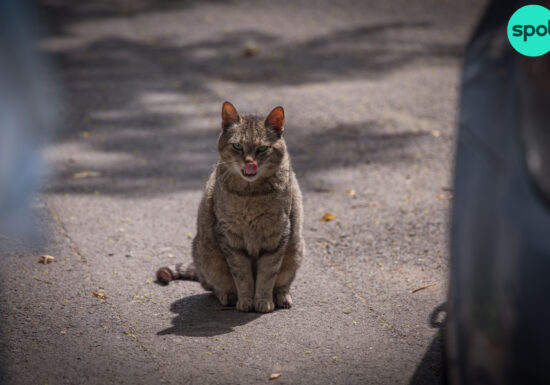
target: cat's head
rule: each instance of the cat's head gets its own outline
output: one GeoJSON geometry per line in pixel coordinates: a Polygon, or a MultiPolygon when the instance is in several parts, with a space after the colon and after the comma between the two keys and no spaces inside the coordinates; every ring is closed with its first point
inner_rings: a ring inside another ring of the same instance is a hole
{"type": "Polygon", "coordinates": [[[222,130],[218,142],[218,149],[220,156],[220,163],[227,165],[226,169],[238,175],[248,182],[252,182],[258,179],[272,175],[278,170],[286,153],[286,147],[282,135],[284,128],[284,109],[279,106],[274,108],[267,117],[262,117],[247,115],[240,115],[234,106],[226,100],[222,107],[222,130]]]}

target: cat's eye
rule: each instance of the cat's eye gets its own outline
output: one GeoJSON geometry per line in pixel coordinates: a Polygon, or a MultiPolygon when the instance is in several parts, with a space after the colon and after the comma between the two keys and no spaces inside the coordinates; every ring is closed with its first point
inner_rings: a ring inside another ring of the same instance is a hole
{"type": "Polygon", "coordinates": [[[238,151],[242,151],[243,148],[241,144],[237,143],[233,143],[232,145],[234,149],[238,151]]]}
{"type": "Polygon", "coordinates": [[[257,148],[257,152],[261,153],[267,151],[268,147],[269,146],[261,146],[257,148]]]}

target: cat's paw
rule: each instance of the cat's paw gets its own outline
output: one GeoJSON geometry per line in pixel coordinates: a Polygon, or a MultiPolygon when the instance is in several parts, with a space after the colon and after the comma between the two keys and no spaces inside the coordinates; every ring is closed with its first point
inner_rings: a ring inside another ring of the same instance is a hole
{"type": "Polygon", "coordinates": [[[165,285],[169,284],[170,281],[173,280],[173,274],[170,268],[166,267],[160,267],[156,273],[157,281],[162,284],[165,285]]]}
{"type": "Polygon", "coordinates": [[[237,310],[245,312],[250,312],[254,310],[254,303],[252,299],[253,298],[239,298],[236,303],[236,306],[237,310]]]}
{"type": "Polygon", "coordinates": [[[291,308],[293,304],[293,301],[291,296],[288,292],[286,293],[277,293],[276,296],[276,301],[277,307],[282,308],[291,308]]]}
{"type": "Polygon", "coordinates": [[[274,302],[270,299],[255,299],[254,303],[254,307],[256,311],[256,312],[265,313],[272,312],[275,308],[275,306],[274,302]]]}
{"type": "Polygon", "coordinates": [[[233,293],[228,293],[227,296],[228,305],[233,306],[235,306],[237,302],[237,294],[233,293]]]}
{"type": "Polygon", "coordinates": [[[215,291],[214,293],[218,300],[221,304],[223,306],[234,306],[237,301],[237,297],[236,293],[215,291]]]}

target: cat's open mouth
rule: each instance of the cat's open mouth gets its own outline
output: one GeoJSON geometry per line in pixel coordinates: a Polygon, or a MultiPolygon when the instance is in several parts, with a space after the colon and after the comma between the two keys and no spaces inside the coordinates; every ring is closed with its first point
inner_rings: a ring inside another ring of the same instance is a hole
{"type": "Polygon", "coordinates": [[[253,173],[246,173],[245,170],[241,170],[243,176],[247,178],[251,178],[256,176],[256,172],[252,174],[253,173]]]}
{"type": "Polygon", "coordinates": [[[251,163],[246,163],[243,169],[241,170],[243,175],[246,177],[252,177],[256,175],[258,167],[256,163],[254,162],[249,162],[251,163]]]}

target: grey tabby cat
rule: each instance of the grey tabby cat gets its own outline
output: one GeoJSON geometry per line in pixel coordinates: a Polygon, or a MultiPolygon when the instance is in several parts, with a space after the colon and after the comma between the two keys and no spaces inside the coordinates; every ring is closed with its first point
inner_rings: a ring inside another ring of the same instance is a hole
{"type": "Polygon", "coordinates": [[[304,254],[304,243],[302,235],[302,196],[292,168],[283,135],[284,123],[284,110],[280,106],[273,109],[267,118],[240,115],[231,103],[225,102],[222,108],[222,129],[218,141],[219,160],[207,183],[198,213],[197,232],[192,249],[193,263],[185,269],[180,265],[160,268],[157,272],[157,279],[163,284],[175,279],[185,279],[198,280],[206,290],[212,290],[222,305],[235,304],[239,311],[271,312],[276,307],[289,308],[293,305],[289,289],[304,254]]]}

